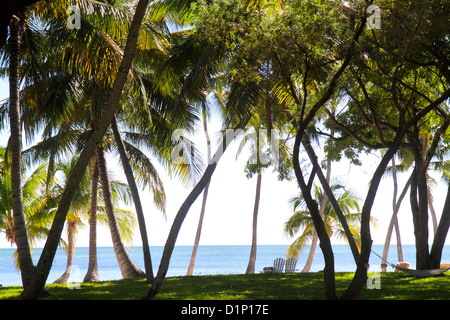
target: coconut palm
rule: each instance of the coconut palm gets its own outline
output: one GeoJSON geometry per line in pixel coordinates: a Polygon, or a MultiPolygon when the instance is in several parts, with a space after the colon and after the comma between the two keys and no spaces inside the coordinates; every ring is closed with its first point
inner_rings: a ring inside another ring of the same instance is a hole
{"type": "MultiPolygon", "coordinates": [[[[55,208],[57,204],[51,194],[47,192],[46,184],[47,170],[47,164],[43,163],[35,168],[28,176],[24,176],[22,189],[23,191],[24,214],[26,219],[26,228],[29,244],[31,248],[35,246],[38,241],[43,239],[47,236],[53,215],[52,212],[55,208]]],[[[0,148],[0,231],[5,233],[6,238],[11,244],[17,246],[16,239],[16,229],[14,225],[14,221],[11,197],[12,191],[10,168],[10,161],[6,154],[6,148],[0,148]]],[[[20,265],[19,260],[16,260],[16,265],[20,270],[20,265]]],[[[15,257],[18,258],[18,252],[16,249],[15,257]]]]}
{"type": "MultiPolygon", "coordinates": [[[[294,213],[284,225],[284,231],[287,236],[294,237],[300,232],[302,232],[294,241],[287,250],[287,255],[296,258],[304,247],[313,237],[315,229],[309,211],[305,210],[306,206],[303,198],[301,195],[291,199],[290,202],[293,205],[294,213]]],[[[360,216],[360,208],[358,202],[359,199],[353,191],[347,189],[337,182],[331,185],[332,192],[339,194],[336,199],[342,209],[356,244],[360,248],[359,228],[360,216]]],[[[330,237],[334,235],[338,238],[342,239],[346,239],[345,233],[335,212],[330,202],[328,200],[323,213],[323,218],[327,232],[330,237]]],[[[325,193],[315,184],[314,189],[315,200],[319,203],[321,203],[325,193]]]]}
{"type": "Polygon", "coordinates": [[[50,270],[53,259],[56,252],[57,246],[72,198],[72,190],[76,189],[87,166],[94,153],[97,146],[110,125],[114,116],[119,99],[127,78],[134,56],[140,29],[143,21],[148,3],[148,0],[140,0],[135,7],[133,20],[130,26],[125,47],[120,65],[117,71],[112,87],[98,123],[88,139],[71,176],[68,181],[59,206],[46,243],[29,287],[25,289],[21,296],[22,299],[35,299],[44,285],[50,270]]]}
{"type": "Polygon", "coordinates": [[[22,149],[22,137],[21,112],[19,94],[20,77],[19,73],[20,57],[20,47],[26,24],[26,15],[25,11],[15,12],[10,23],[10,36],[8,42],[8,47],[10,56],[9,61],[9,74],[10,102],[9,115],[11,136],[10,137],[11,159],[11,181],[12,203],[14,222],[14,232],[15,242],[17,245],[18,255],[21,267],[22,282],[24,287],[28,285],[28,281],[34,267],[30,252],[26,227],[24,212],[22,181],[22,163],[21,159],[22,149]]]}
{"type": "MultiPolygon", "coordinates": [[[[66,223],[67,235],[67,261],[66,270],[62,276],[54,282],[59,283],[66,282],[70,275],[72,264],[72,257],[74,253],[75,247],[76,236],[78,229],[84,226],[83,220],[89,215],[91,203],[91,183],[94,170],[87,170],[84,175],[79,187],[75,192],[74,199],[71,204],[66,223]]],[[[78,158],[74,157],[68,161],[63,161],[58,163],[55,169],[55,173],[59,178],[59,183],[53,187],[53,193],[60,195],[64,188],[64,184],[70,175],[78,158]]],[[[128,241],[135,223],[134,215],[131,211],[116,208],[115,211],[118,215],[117,218],[119,225],[121,235],[125,235],[128,241]]],[[[111,182],[112,194],[116,204],[121,199],[126,205],[131,200],[130,191],[127,185],[113,179],[111,182]]],[[[99,214],[98,220],[103,223],[107,223],[107,218],[104,214],[106,211],[104,206],[99,206],[95,208],[95,218],[99,214]]],[[[99,199],[102,203],[102,196],[100,195],[99,199]]]]}

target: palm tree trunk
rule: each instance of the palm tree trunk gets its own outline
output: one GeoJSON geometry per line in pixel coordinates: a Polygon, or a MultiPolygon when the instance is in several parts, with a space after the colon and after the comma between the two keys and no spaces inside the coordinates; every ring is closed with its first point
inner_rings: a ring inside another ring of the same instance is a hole
{"type": "MultiPolygon", "coordinates": [[[[430,190],[427,190],[427,200],[432,220],[434,235],[436,234],[437,230],[437,226],[438,226],[436,213],[434,209],[432,198],[430,190]]],[[[428,178],[428,175],[427,176],[428,178]]],[[[428,185],[428,182],[427,183],[428,185]]]]}
{"type": "Polygon", "coordinates": [[[53,282],[56,283],[66,283],[68,280],[70,276],[72,267],[73,251],[74,247],[74,239],[76,227],[76,222],[74,221],[69,221],[67,222],[68,228],[68,243],[67,258],[66,269],[62,276],[53,282]]]}
{"type": "Polygon", "coordinates": [[[122,241],[115,214],[115,212],[109,177],[107,171],[106,161],[104,151],[102,147],[97,147],[97,160],[101,184],[103,193],[103,197],[110,230],[115,253],[118,261],[123,278],[132,278],[145,276],[144,274],[132,261],[128,254],[122,241]]]}
{"type": "Polygon", "coordinates": [[[97,162],[94,157],[93,164],[93,171],[92,178],[90,210],[89,226],[90,230],[89,235],[89,258],[88,269],[83,281],[86,282],[90,282],[99,281],[98,269],[97,254],[97,242],[96,244],[97,236],[97,201],[98,191],[99,171],[98,167],[97,162]]]}
{"type": "Polygon", "coordinates": [[[404,261],[403,257],[402,246],[401,237],[399,227],[398,218],[396,218],[395,221],[394,226],[396,234],[397,247],[397,251],[398,261],[404,261]]]}
{"type": "Polygon", "coordinates": [[[394,190],[393,201],[393,213],[389,224],[382,256],[383,260],[381,263],[381,267],[382,271],[386,271],[387,264],[386,263],[390,245],[392,233],[394,227],[396,228],[397,240],[397,246],[398,256],[399,262],[403,260],[401,249],[400,235],[399,231],[397,215],[400,208],[401,203],[410,185],[411,181],[411,176],[405,185],[399,198],[397,200],[397,190],[398,182],[397,184],[396,166],[394,156],[391,161],[392,161],[393,175],[394,190]]]}
{"type": "Polygon", "coordinates": [[[261,187],[261,183],[262,175],[260,172],[257,177],[256,192],[255,199],[253,216],[252,233],[252,242],[249,262],[247,268],[246,273],[255,273],[255,266],[257,250],[257,223],[259,207],[261,187]]]}
{"type": "Polygon", "coordinates": [[[114,117],[111,125],[115,140],[119,151],[120,157],[122,164],[133,199],[137,216],[142,243],[144,262],[146,277],[148,283],[152,283],[154,280],[150,250],[148,240],[147,232],[144,215],[138,189],[136,183],[130,164],[126,149],[118,129],[116,117],[114,117]]]}
{"type": "Polygon", "coordinates": [[[135,54],[137,41],[139,36],[139,32],[142,22],[147,10],[148,0],[139,0],[129,31],[121,63],[118,70],[114,83],[104,107],[100,120],[95,127],[86,144],[68,181],[59,205],[50,231],[46,243],[31,281],[30,285],[25,289],[21,295],[20,299],[36,299],[44,286],[52,265],[66,218],[73,196],[73,190],[76,190],[81,180],[83,174],[88,164],[95,152],[96,147],[106,132],[112,121],[125,83],[135,54]]]}
{"type": "Polygon", "coordinates": [[[14,222],[14,230],[15,242],[17,247],[23,287],[27,287],[29,280],[34,269],[34,267],[29,246],[24,213],[22,182],[22,147],[21,116],[19,90],[19,56],[21,39],[23,32],[24,23],[23,18],[13,16],[10,23],[10,35],[9,42],[10,58],[9,69],[10,75],[9,79],[10,91],[10,102],[9,113],[10,123],[11,175],[12,203],[14,222]]]}
{"type": "MultiPolygon", "coordinates": [[[[190,262],[187,273],[187,277],[193,275],[193,272],[201,234],[203,221],[206,207],[206,203],[208,194],[209,186],[209,181],[203,192],[202,205],[197,230],[190,262]]],[[[203,127],[206,140],[207,144],[207,157],[208,165],[211,160],[211,143],[208,131],[206,112],[204,107],[203,110],[203,127]]]]}
{"type": "Polygon", "coordinates": [[[434,238],[430,254],[431,266],[433,268],[439,268],[442,256],[442,253],[447,235],[450,225],[450,184],[447,193],[446,198],[439,223],[436,234],[434,238]]]}
{"type": "MultiPolygon", "coordinates": [[[[221,157],[234,137],[234,131],[227,131],[226,136],[216,152],[212,158],[215,161],[211,161],[207,167],[203,175],[180,207],[173,223],[166,242],[160,264],[157,275],[154,282],[143,299],[152,299],[159,293],[169,267],[170,261],[178,234],[181,228],[183,222],[191,206],[209,182],[221,157]]],[[[241,129],[241,124],[236,127],[241,129]]]]}
{"type": "Polygon", "coordinates": [[[192,276],[193,274],[195,263],[197,253],[201,234],[202,227],[204,216],[206,206],[206,202],[209,188],[209,183],[208,183],[205,188],[203,192],[202,205],[197,230],[190,262],[189,266],[188,267],[187,276],[192,276]]]}

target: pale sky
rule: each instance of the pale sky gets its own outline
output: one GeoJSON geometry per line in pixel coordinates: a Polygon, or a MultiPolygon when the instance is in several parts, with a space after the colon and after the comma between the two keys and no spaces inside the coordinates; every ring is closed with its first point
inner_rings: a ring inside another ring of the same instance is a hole
{"type": "MultiPolygon", "coordinates": [[[[250,245],[253,209],[256,183],[256,176],[249,180],[244,175],[245,156],[235,160],[237,147],[236,143],[225,152],[211,180],[200,245],[250,245]]],[[[287,201],[299,192],[295,180],[290,182],[278,182],[270,167],[263,176],[258,222],[258,244],[264,245],[277,244],[290,244],[293,239],[286,238],[282,233],[283,225],[294,212],[287,201]]],[[[152,205],[152,196],[145,191],[141,192],[150,245],[155,246],[164,245],[173,220],[180,206],[191,189],[178,182],[168,178],[161,168],[160,172],[163,179],[167,197],[167,221],[152,205]]],[[[342,163],[332,165],[332,178],[339,178],[342,183],[356,190],[361,199],[365,199],[368,183],[380,158],[379,154],[372,156],[364,156],[362,167],[357,167],[342,163]]],[[[384,244],[388,225],[392,212],[392,178],[386,177],[381,182],[372,212],[372,216],[378,219],[378,227],[371,230],[374,244],[384,244]]],[[[202,194],[201,194],[190,210],[183,224],[176,245],[193,245],[200,211],[202,194]]],[[[402,240],[402,244],[414,244],[412,221],[407,194],[402,205],[399,216],[402,240]]],[[[436,211],[439,219],[446,194],[446,187],[435,187],[434,197],[436,211]]],[[[111,246],[112,242],[108,228],[100,227],[98,235],[98,246],[111,246]]],[[[77,235],[77,246],[88,246],[88,226],[77,235]]],[[[4,79],[0,81],[0,100],[8,96],[8,83],[4,79]]],[[[109,157],[108,164],[115,172],[118,178],[121,174],[118,165],[118,159],[109,157]]],[[[10,244],[4,239],[4,234],[0,232],[0,248],[9,248],[10,244]]],[[[407,178],[407,174],[399,175],[399,187],[400,191],[407,178]]],[[[10,131],[5,131],[1,133],[0,143],[4,145],[10,131]]],[[[141,245],[140,236],[136,228],[134,245],[141,245]]],[[[201,133],[197,145],[204,148],[204,138],[201,133]]],[[[430,221],[430,235],[432,230],[430,221]]]]}

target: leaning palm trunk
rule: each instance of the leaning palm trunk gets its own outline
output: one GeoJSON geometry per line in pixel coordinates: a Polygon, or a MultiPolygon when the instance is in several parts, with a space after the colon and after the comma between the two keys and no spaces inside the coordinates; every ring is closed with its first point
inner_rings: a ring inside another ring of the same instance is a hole
{"type": "Polygon", "coordinates": [[[403,190],[399,198],[397,200],[397,191],[398,187],[395,163],[395,159],[392,157],[393,179],[394,186],[393,201],[393,212],[386,237],[383,252],[381,266],[382,271],[386,271],[387,263],[386,263],[393,229],[395,228],[397,236],[398,256],[398,260],[401,261],[403,260],[401,250],[401,244],[399,244],[400,234],[399,235],[398,220],[397,216],[400,208],[401,203],[410,185],[411,177],[405,185],[403,190]]]}
{"type": "Polygon", "coordinates": [[[86,144],[68,181],[62,197],[44,248],[36,269],[33,274],[30,285],[26,288],[21,295],[20,299],[36,299],[44,286],[51,268],[56,251],[73,195],[73,190],[76,190],[81,180],[83,174],[88,164],[95,152],[96,147],[104,135],[111,123],[115,114],[116,109],[133,60],[140,29],[148,4],[148,0],[139,0],[129,31],[124,51],[122,61],[119,67],[114,83],[104,107],[100,120],[95,127],[86,144]]]}
{"type": "MultiPolygon", "coordinates": [[[[166,242],[157,275],[154,282],[143,299],[152,299],[159,293],[168,270],[172,253],[180,230],[183,222],[191,206],[209,182],[216,168],[218,162],[228,146],[234,137],[234,132],[228,132],[228,130],[225,138],[214,155],[211,162],[208,165],[203,175],[180,207],[173,223],[166,242]]],[[[237,128],[241,128],[240,124],[237,128]]]]}
{"type": "Polygon", "coordinates": [[[257,251],[257,222],[259,207],[261,187],[261,183],[262,175],[260,172],[257,177],[257,182],[255,199],[253,216],[252,233],[252,242],[249,262],[247,268],[246,272],[247,274],[251,273],[255,273],[255,266],[257,251]]]}
{"type": "MultiPolygon", "coordinates": [[[[206,208],[206,203],[208,194],[209,186],[209,182],[205,188],[203,192],[202,206],[201,209],[197,230],[190,262],[187,273],[187,277],[193,275],[193,272],[197,253],[200,239],[201,235],[203,221],[206,208]]],[[[211,160],[211,143],[208,131],[206,115],[205,111],[203,110],[204,113],[203,118],[203,125],[204,133],[206,138],[207,146],[207,156],[208,164],[211,160]]]]}
{"type": "Polygon", "coordinates": [[[111,125],[115,140],[119,151],[120,157],[127,181],[130,188],[133,200],[135,207],[141,236],[144,260],[145,271],[148,283],[152,283],[154,279],[150,252],[147,233],[144,215],[140,199],[139,193],[133,173],[130,165],[128,156],[122,139],[120,133],[118,129],[116,117],[114,117],[111,125]]]}
{"type": "Polygon", "coordinates": [[[188,267],[187,276],[192,276],[193,274],[195,263],[197,253],[200,240],[201,233],[203,222],[206,206],[206,202],[208,194],[209,187],[209,183],[208,183],[205,188],[203,192],[202,204],[198,225],[196,235],[194,242],[193,251],[192,251],[190,263],[188,267]]]}
{"type": "Polygon", "coordinates": [[[123,278],[132,278],[145,276],[144,274],[132,261],[128,254],[122,241],[118,226],[117,220],[115,216],[115,211],[109,177],[107,171],[105,156],[103,148],[97,146],[97,161],[101,183],[103,194],[103,198],[113,244],[114,249],[119,265],[123,278]]]}
{"type": "Polygon", "coordinates": [[[14,239],[17,246],[22,282],[24,287],[28,286],[28,281],[34,269],[33,262],[31,256],[25,222],[22,187],[22,147],[21,124],[19,88],[19,59],[20,45],[24,24],[23,18],[13,16],[10,25],[10,36],[9,40],[10,60],[9,68],[10,76],[10,104],[9,111],[10,123],[11,175],[12,203],[14,222],[14,239]]]}
{"type": "Polygon", "coordinates": [[[99,171],[97,162],[94,158],[93,165],[93,171],[92,178],[90,210],[89,227],[89,258],[88,269],[83,281],[86,282],[90,282],[99,281],[97,255],[97,201],[98,189],[99,171]]]}
{"type": "Polygon", "coordinates": [[[67,258],[66,269],[62,276],[53,282],[56,283],[66,283],[68,280],[70,276],[72,267],[72,263],[74,248],[74,239],[76,227],[76,222],[74,221],[68,221],[68,243],[67,258]]]}

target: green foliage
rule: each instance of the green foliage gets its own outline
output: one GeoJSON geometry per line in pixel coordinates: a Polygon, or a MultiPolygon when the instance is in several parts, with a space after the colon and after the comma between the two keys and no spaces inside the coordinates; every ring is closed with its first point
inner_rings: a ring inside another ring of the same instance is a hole
{"type": "MultiPolygon", "coordinates": [[[[293,205],[294,213],[284,225],[284,232],[286,236],[293,237],[300,234],[288,248],[287,255],[297,258],[304,247],[313,237],[315,230],[313,222],[310,213],[306,210],[307,206],[302,195],[291,199],[290,202],[293,205]]],[[[353,190],[349,190],[338,183],[333,183],[330,187],[335,195],[338,203],[346,219],[354,239],[358,247],[360,247],[360,214],[359,198],[353,190]]],[[[323,212],[323,220],[329,237],[335,236],[339,239],[346,239],[345,232],[330,201],[327,201],[323,212]]],[[[314,184],[314,196],[318,204],[321,204],[325,195],[322,189],[314,184]]]]}

